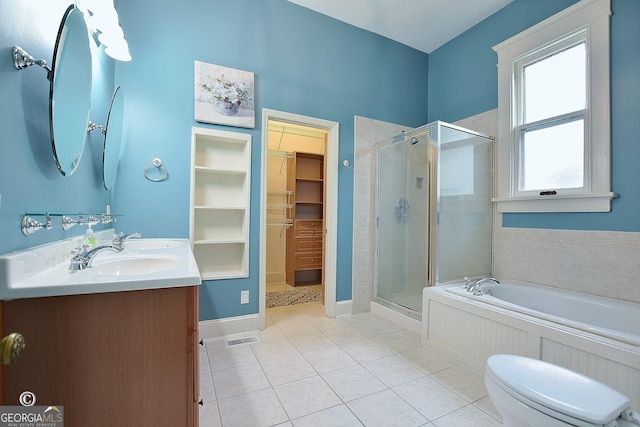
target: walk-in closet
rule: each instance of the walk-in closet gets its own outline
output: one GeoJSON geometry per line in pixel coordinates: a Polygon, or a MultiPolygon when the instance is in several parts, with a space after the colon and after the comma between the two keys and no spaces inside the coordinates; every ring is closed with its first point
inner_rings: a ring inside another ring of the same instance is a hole
{"type": "Polygon", "coordinates": [[[266,261],[267,307],[317,301],[321,301],[323,293],[324,253],[324,222],[326,206],[325,199],[325,163],[327,131],[320,129],[270,120],[268,124],[267,197],[266,213],[267,223],[266,261]]]}

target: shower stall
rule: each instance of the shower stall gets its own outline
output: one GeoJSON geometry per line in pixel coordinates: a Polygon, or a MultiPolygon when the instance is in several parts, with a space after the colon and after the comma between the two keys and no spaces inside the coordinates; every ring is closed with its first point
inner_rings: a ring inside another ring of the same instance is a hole
{"type": "Polygon", "coordinates": [[[376,191],[376,251],[374,297],[375,302],[419,319],[422,311],[422,291],[424,287],[468,277],[476,277],[491,274],[492,182],[492,139],[476,132],[443,122],[437,121],[379,143],[376,147],[377,176],[376,191]]]}

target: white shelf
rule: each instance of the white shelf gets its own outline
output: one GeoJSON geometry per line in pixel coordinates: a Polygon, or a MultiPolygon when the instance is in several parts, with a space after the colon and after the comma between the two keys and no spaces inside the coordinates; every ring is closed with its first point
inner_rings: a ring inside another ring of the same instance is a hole
{"type": "Polygon", "coordinates": [[[235,244],[240,243],[244,244],[245,243],[243,239],[204,239],[202,240],[196,240],[192,243],[195,245],[203,245],[224,244],[235,244]]]}
{"type": "Polygon", "coordinates": [[[248,263],[245,254],[248,245],[241,243],[234,243],[220,244],[216,243],[205,245],[195,245],[194,250],[195,257],[203,280],[212,280],[226,278],[230,278],[247,277],[248,263]]]}
{"type": "Polygon", "coordinates": [[[224,168],[216,168],[201,166],[196,166],[195,169],[196,173],[210,173],[231,174],[246,175],[247,171],[243,170],[224,168]]]}
{"type": "Polygon", "coordinates": [[[190,236],[195,257],[203,280],[248,277],[250,197],[251,135],[241,133],[194,127],[192,131],[192,158],[190,236]]]}
{"type": "Polygon", "coordinates": [[[204,205],[200,206],[193,206],[193,209],[198,210],[237,210],[244,211],[246,207],[240,206],[219,206],[207,205],[204,205]]]}

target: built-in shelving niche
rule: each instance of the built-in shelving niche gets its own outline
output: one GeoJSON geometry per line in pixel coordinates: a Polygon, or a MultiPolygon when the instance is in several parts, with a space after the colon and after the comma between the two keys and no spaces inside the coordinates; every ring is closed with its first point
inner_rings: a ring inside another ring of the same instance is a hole
{"type": "Polygon", "coordinates": [[[190,238],[194,254],[203,280],[248,277],[249,251],[250,185],[251,157],[251,135],[242,133],[195,127],[192,130],[190,238]]]}

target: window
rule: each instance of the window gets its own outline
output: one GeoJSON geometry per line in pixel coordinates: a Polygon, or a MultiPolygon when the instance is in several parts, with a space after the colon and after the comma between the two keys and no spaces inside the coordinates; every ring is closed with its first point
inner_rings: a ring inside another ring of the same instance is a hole
{"type": "Polygon", "coordinates": [[[609,28],[610,0],[582,0],[571,7],[502,43],[493,48],[498,54],[499,104],[498,108],[499,124],[496,177],[497,183],[497,196],[494,200],[501,212],[541,212],[609,211],[614,194],[610,192],[609,81],[609,28]]]}
{"type": "Polygon", "coordinates": [[[474,145],[462,145],[451,147],[450,144],[442,144],[440,154],[440,175],[439,179],[440,187],[440,195],[444,197],[449,196],[466,196],[473,195],[475,191],[474,186],[474,145]]]}
{"type": "Polygon", "coordinates": [[[582,32],[578,36],[551,46],[539,53],[529,55],[515,63],[515,106],[518,110],[515,135],[516,150],[517,184],[516,192],[528,195],[543,191],[554,193],[576,190],[583,190],[585,183],[584,177],[585,148],[586,139],[584,130],[586,106],[586,41],[582,32]]]}

